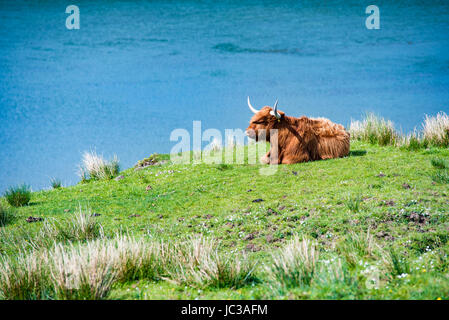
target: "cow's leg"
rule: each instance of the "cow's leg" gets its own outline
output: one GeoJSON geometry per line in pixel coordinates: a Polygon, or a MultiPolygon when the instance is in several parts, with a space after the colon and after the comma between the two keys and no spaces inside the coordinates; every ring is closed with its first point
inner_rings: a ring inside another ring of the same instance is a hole
{"type": "Polygon", "coordinates": [[[270,151],[268,151],[268,153],[260,158],[260,162],[263,164],[270,164],[270,151]]]}

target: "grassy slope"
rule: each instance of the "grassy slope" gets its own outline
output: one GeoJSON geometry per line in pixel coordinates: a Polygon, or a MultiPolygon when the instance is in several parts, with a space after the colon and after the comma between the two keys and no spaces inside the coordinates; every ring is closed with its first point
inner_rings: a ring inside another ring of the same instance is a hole
{"type": "MultiPolygon", "coordinates": [[[[259,165],[233,165],[226,167],[211,165],[170,165],[154,166],[138,171],[131,169],[122,172],[125,178],[119,181],[91,182],[61,189],[34,193],[30,205],[16,210],[16,219],[5,227],[5,231],[12,231],[19,226],[33,233],[40,228],[40,222],[28,224],[25,220],[28,216],[61,219],[67,219],[81,206],[88,206],[101,216],[96,217],[107,234],[124,228],[136,234],[149,234],[169,240],[184,238],[188,235],[199,233],[222,240],[222,250],[246,250],[256,259],[266,263],[272,249],[280,246],[294,234],[305,235],[317,239],[321,251],[329,250],[350,232],[370,231],[382,246],[395,248],[410,257],[418,258],[428,250],[441,250],[440,255],[449,253],[448,184],[433,183],[431,177],[436,171],[429,162],[432,157],[449,157],[449,150],[437,149],[413,152],[391,147],[380,147],[354,141],[351,147],[352,155],[348,158],[280,166],[274,176],[259,175],[259,165]],[[426,217],[424,222],[416,222],[409,219],[411,212],[416,212],[426,217]],[[359,204],[359,211],[349,209],[350,202],[359,204]],[[263,202],[251,202],[260,198],[263,202]],[[405,182],[411,188],[404,188],[405,182]],[[148,184],[152,188],[146,191],[148,184]]],[[[117,286],[110,298],[247,298],[428,298],[449,297],[447,271],[418,269],[407,279],[393,280],[376,290],[361,290],[348,287],[335,292],[331,289],[317,291],[301,288],[285,292],[272,292],[263,282],[239,289],[214,289],[202,291],[197,289],[180,287],[163,281],[131,283],[117,286]]]]}

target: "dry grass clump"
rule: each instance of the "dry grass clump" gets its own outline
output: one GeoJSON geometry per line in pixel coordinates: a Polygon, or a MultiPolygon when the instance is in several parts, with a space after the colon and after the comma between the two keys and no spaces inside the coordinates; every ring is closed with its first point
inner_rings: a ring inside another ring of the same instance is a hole
{"type": "Polygon", "coordinates": [[[394,124],[389,120],[379,117],[372,113],[368,113],[363,120],[359,121],[351,121],[349,131],[353,139],[375,143],[381,145],[394,145],[396,142],[399,136],[394,127],[394,124]]]}
{"type": "Polygon", "coordinates": [[[83,181],[91,180],[106,180],[111,179],[118,175],[120,171],[120,167],[118,158],[114,155],[113,159],[107,162],[102,156],[97,154],[96,151],[84,151],[82,159],[82,163],[79,167],[78,174],[83,181]]]}
{"type": "Polygon", "coordinates": [[[51,252],[51,257],[54,263],[51,267],[51,283],[58,298],[67,299],[100,299],[106,297],[114,283],[142,279],[158,280],[163,273],[167,258],[166,246],[160,242],[137,239],[128,235],[118,235],[112,239],[101,239],[89,242],[81,246],[63,246],[59,243],[51,252]]]}
{"type": "Polygon", "coordinates": [[[140,279],[145,279],[158,280],[166,274],[167,262],[170,256],[168,245],[160,241],[153,240],[151,241],[142,238],[138,239],[128,235],[115,236],[113,243],[109,242],[110,250],[114,255],[114,268],[117,272],[117,280],[122,281],[128,281],[140,279]]]}
{"type": "Polygon", "coordinates": [[[399,134],[395,129],[393,124],[390,120],[386,120],[371,113],[367,114],[363,120],[352,120],[349,129],[352,139],[358,140],[381,145],[394,145],[407,148],[407,149],[414,150],[431,146],[438,147],[449,147],[449,117],[445,112],[440,112],[435,116],[430,116],[426,115],[422,127],[422,131],[415,130],[407,135],[399,134]]]}
{"type": "Polygon", "coordinates": [[[14,217],[10,210],[9,210],[5,208],[0,204],[0,227],[1,227],[7,224],[12,221],[14,217]]]}
{"type": "Polygon", "coordinates": [[[359,263],[360,259],[368,259],[373,258],[375,259],[384,257],[385,253],[382,249],[376,242],[371,234],[369,229],[367,233],[360,233],[350,232],[337,246],[337,251],[343,256],[350,267],[355,267],[359,263]]]}
{"type": "Polygon", "coordinates": [[[164,242],[145,239],[137,239],[128,235],[117,235],[111,239],[102,238],[81,244],[68,244],[56,243],[47,250],[21,251],[17,256],[4,256],[0,261],[0,299],[101,299],[106,297],[115,283],[141,279],[149,279],[153,280],[166,279],[176,282],[205,287],[238,287],[249,281],[254,266],[233,256],[226,258],[218,254],[214,242],[201,238],[171,245],[164,244],[164,242]]]}
{"type": "Polygon", "coordinates": [[[103,228],[96,220],[93,216],[90,209],[86,209],[83,211],[80,206],[79,212],[75,214],[67,225],[56,225],[56,229],[57,233],[56,240],[61,241],[69,240],[72,241],[82,241],[95,239],[99,237],[103,237],[103,228]]]}
{"type": "MultiPolygon", "coordinates": [[[[29,242],[33,243],[37,240],[45,240],[46,243],[60,242],[75,241],[85,241],[103,237],[103,228],[96,220],[91,213],[90,209],[83,210],[80,206],[79,212],[75,213],[67,223],[58,223],[53,220],[49,220],[45,221],[37,236],[29,242]]],[[[38,245],[37,247],[43,247],[38,245]]]]}
{"type": "Polygon", "coordinates": [[[49,250],[22,251],[16,257],[6,256],[0,260],[0,298],[7,299],[40,299],[49,297],[59,299],[100,299],[106,297],[115,282],[144,278],[153,278],[160,274],[166,260],[162,245],[157,242],[147,242],[143,240],[137,240],[127,235],[118,235],[112,239],[99,239],[80,245],[55,243],[49,250]]]}
{"type": "Polygon", "coordinates": [[[327,252],[320,255],[314,242],[296,237],[289,241],[286,246],[273,254],[271,263],[267,268],[267,273],[273,288],[287,294],[289,289],[301,287],[313,288],[323,295],[337,299],[346,294],[341,290],[351,288],[358,293],[360,283],[364,283],[366,287],[378,287],[379,283],[377,264],[386,269],[392,269],[388,254],[379,246],[369,232],[359,234],[351,233],[340,242],[336,244],[336,250],[331,253],[327,252]],[[367,261],[371,262],[365,265],[367,261]],[[325,258],[321,258],[323,254],[325,258]]]}
{"type": "Polygon", "coordinates": [[[49,276],[48,261],[48,256],[37,253],[33,254],[28,254],[24,252],[20,252],[14,259],[9,256],[0,255],[0,299],[16,300],[17,299],[41,299],[45,297],[46,293],[44,289],[49,276]]]}
{"type": "Polygon", "coordinates": [[[350,298],[354,299],[362,287],[356,275],[351,273],[350,269],[345,261],[337,257],[335,257],[321,261],[319,270],[314,279],[314,285],[319,293],[318,296],[321,296],[327,299],[337,299],[348,298],[348,294],[349,292],[353,293],[353,297],[349,296],[350,298]]]}
{"type": "Polygon", "coordinates": [[[401,135],[398,140],[397,143],[398,146],[403,147],[409,150],[418,150],[427,146],[428,145],[424,142],[422,132],[417,131],[416,128],[412,132],[406,135],[401,135]]]}
{"type": "Polygon", "coordinates": [[[171,251],[171,259],[170,264],[174,267],[169,270],[169,280],[181,284],[192,285],[198,287],[213,287],[217,288],[230,287],[238,288],[254,280],[253,273],[255,264],[250,262],[246,256],[240,257],[230,254],[226,256],[218,252],[218,245],[214,242],[201,237],[195,239],[191,239],[185,242],[174,245],[171,251]]]}
{"type": "Polygon", "coordinates": [[[284,248],[279,251],[274,253],[272,257],[272,264],[268,267],[267,271],[270,279],[280,286],[289,288],[296,287],[303,285],[310,285],[315,273],[316,273],[319,254],[315,244],[311,241],[307,239],[300,239],[299,237],[295,237],[288,242],[284,248]]]}
{"type": "Polygon", "coordinates": [[[111,288],[114,281],[117,276],[117,272],[114,268],[115,257],[112,255],[116,252],[110,250],[110,245],[100,240],[94,242],[90,242],[85,245],[81,246],[55,244],[54,248],[46,253],[42,254],[41,258],[50,260],[49,267],[49,271],[48,284],[58,299],[100,299],[105,297],[111,288]]]}
{"type": "Polygon", "coordinates": [[[430,145],[442,147],[449,147],[449,116],[445,113],[441,111],[435,116],[430,116],[426,115],[422,128],[423,140],[427,142],[430,145]]]}

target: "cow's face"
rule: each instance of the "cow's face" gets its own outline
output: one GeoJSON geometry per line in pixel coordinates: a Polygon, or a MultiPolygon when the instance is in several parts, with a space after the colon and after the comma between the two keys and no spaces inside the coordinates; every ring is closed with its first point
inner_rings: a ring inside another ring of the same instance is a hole
{"type": "Polygon", "coordinates": [[[257,141],[258,139],[263,137],[263,129],[265,132],[266,141],[270,141],[270,130],[278,128],[280,123],[284,120],[284,112],[276,110],[278,117],[275,116],[272,108],[265,105],[261,110],[257,111],[251,119],[248,127],[245,132],[248,137],[257,141]]]}

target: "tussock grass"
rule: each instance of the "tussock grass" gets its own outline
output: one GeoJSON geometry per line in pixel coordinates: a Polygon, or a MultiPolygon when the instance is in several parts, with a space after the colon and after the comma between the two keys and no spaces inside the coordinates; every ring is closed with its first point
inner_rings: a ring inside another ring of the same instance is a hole
{"type": "Polygon", "coordinates": [[[45,289],[48,284],[49,272],[49,265],[48,256],[37,252],[33,254],[28,254],[25,252],[21,252],[16,256],[14,258],[10,256],[0,256],[0,299],[14,300],[21,299],[42,299],[46,297],[47,293],[45,289]]]}
{"type": "Polygon", "coordinates": [[[351,120],[349,130],[352,139],[368,142],[373,144],[386,145],[393,145],[405,148],[409,150],[417,150],[422,148],[426,148],[430,146],[437,147],[449,147],[449,117],[445,112],[440,112],[435,116],[426,115],[422,127],[421,131],[416,130],[406,135],[401,134],[396,131],[392,122],[371,113],[366,114],[362,120],[351,120]]]}
{"type": "MultiPolygon", "coordinates": [[[[168,243],[150,238],[137,238],[128,234],[117,234],[112,238],[101,238],[81,243],[55,243],[46,250],[21,251],[18,255],[5,255],[0,258],[0,299],[106,299],[115,284],[147,279],[152,281],[167,280],[177,285],[186,287],[214,290],[218,288],[240,288],[252,283],[261,284],[254,275],[255,263],[249,263],[245,255],[231,253],[226,256],[217,249],[219,243],[202,237],[168,243]]],[[[272,253],[272,258],[265,270],[269,288],[274,289],[275,294],[291,294],[299,291],[300,296],[306,293],[310,297],[333,299],[354,299],[373,293],[372,289],[381,290],[387,280],[393,284],[396,280],[421,273],[422,264],[427,262],[428,269],[437,268],[447,271],[447,258],[434,262],[434,257],[441,257],[441,253],[431,252],[425,254],[413,264],[413,258],[399,254],[397,249],[385,251],[379,247],[369,233],[358,234],[352,233],[344,241],[344,245],[338,244],[336,250],[324,251],[319,255],[316,243],[296,236],[282,248],[272,253]],[[351,261],[365,262],[351,265],[351,261]],[[416,265],[420,269],[414,272],[416,265]],[[348,254],[342,254],[343,249],[348,254]]],[[[440,290],[440,284],[435,290],[440,290]]]]}
{"type": "Polygon", "coordinates": [[[192,238],[183,243],[177,244],[171,249],[171,264],[175,267],[169,271],[170,278],[174,283],[192,285],[198,287],[212,287],[217,288],[230,287],[237,288],[255,280],[253,273],[255,265],[248,260],[245,256],[241,257],[237,257],[232,254],[226,256],[219,253],[217,244],[200,236],[199,238],[192,238]]]}
{"type": "Polygon", "coordinates": [[[345,202],[345,204],[348,209],[353,212],[359,212],[360,208],[360,205],[362,202],[363,201],[361,196],[359,195],[355,196],[351,196],[349,195],[345,202]]]}
{"type": "Polygon", "coordinates": [[[317,296],[329,299],[356,298],[356,296],[361,291],[359,282],[356,275],[352,274],[350,269],[345,261],[339,258],[335,257],[330,259],[321,261],[320,266],[319,273],[317,273],[314,280],[314,284],[317,289],[317,296]]]}
{"type": "Polygon", "coordinates": [[[277,286],[289,288],[296,287],[303,285],[310,285],[311,282],[317,270],[317,266],[319,255],[315,243],[307,239],[300,239],[299,237],[295,237],[289,241],[285,247],[279,251],[274,253],[272,257],[272,264],[267,270],[269,277],[277,286]]]}
{"type": "Polygon", "coordinates": [[[56,178],[51,178],[50,183],[53,189],[58,189],[62,187],[62,183],[60,179],[56,178]]]}
{"type": "Polygon", "coordinates": [[[18,207],[24,206],[28,204],[31,199],[31,190],[29,186],[25,184],[19,186],[11,187],[5,191],[4,195],[7,201],[11,206],[18,207]]]}
{"type": "Polygon", "coordinates": [[[36,238],[29,241],[35,248],[46,247],[54,242],[85,241],[104,237],[103,228],[91,214],[90,208],[83,211],[80,206],[79,212],[75,213],[68,222],[57,222],[53,220],[45,221],[36,238]]]}
{"type": "Polygon", "coordinates": [[[268,276],[271,281],[271,287],[280,293],[289,295],[292,290],[299,289],[303,292],[307,292],[310,297],[317,297],[329,299],[357,298],[373,288],[377,288],[381,285],[379,274],[387,269],[390,273],[393,267],[387,253],[375,242],[369,232],[359,234],[351,233],[331,250],[326,250],[318,254],[317,243],[295,237],[287,243],[283,249],[273,254],[273,261],[267,269],[268,276]]]}
{"type": "Polygon", "coordinates": [[[423,138],[422,132],[418,132],[415,127],[414,131],[406,135],[401,135],[399,139],[398,140],[397,145],[402,148],[404,148],[408,150],[418,150],[422,148],[426,148],[428,146],[427,142],[424,141],[423,138]]]}
{"type": "Polygon", "coordinates": [[[386,145],[395,145],[397,141],[399,136],[394,127],[394,124],[390,120],[386,120],[372,113],[368,113],[363,120],[359,121],[351,121],[349,131],[352,138],[358,140],[362,141],[366,141],[373,144],[386,145]]]}
{"type": "Polygon", "coordinates": [[[433,174],[432,176],[432,180],[438,183],[447,184],[449,183],[449,170],[445,169],[447,170],[440,170],[433,174]]]}
{"type": "Polygon", "coordinates": [[[0,299],[40,299],[45,298],[68,299],[101,299],[106,297],[114,283],[142,279],[159,280],[163,278],[175,282],[201,287],[239,287],[253,280],[252,273],[254,266],[243,259],[232,256],[224,257],[218,253],[215,243],[202,237],[168,245],[160,241],[150,240],[142,238],[138,239],[128,235],[118,234],[113,239],[101,238],[78,245],[70,242],[66,245],[56,242],[47,250],[21,251],[16,257],[6,256],[0,260],[0,299]]]}
{"type": "Polygon", "coordinates": [[[411,272],[411,268],[410,263],[407,258],[402,256],[396,251],[392,249],[390,249],[386,254],[386,258],[383,262],[389,272],[393,277],[400,276],[404,274],[408,274],[411,272]]]}
{"type": "Polygon", "coordinates": [[[449,169],[449,161],[447,159],[439,158],[432,158],[431,161],[432,166],[438,169],[449,169]]]}
{"type": "Polygon", "coordinates": [[[53,261],[51,277],[51,286],[54,290],[57,297],[64,299],[101,299],[107,296],[113,284],[117,282],[124,282],[139,279],[145,279],[158,280],[160,276],[164,274],[168,257],[167,247],[162,242],[137,239],[129,235],[123,234],[110,239],[100,239],[88,242],[84,245],[76,246],[71,244],[68,246],[56,245],[51,254],[53,261]]]}
{"type": "Polygon", "coordinates": [[[437,169],[437,171],[431,175],[432,180],[437,183],[444,184],[448,184],[449,182],[449,161],[445,159],[441,158],[432,158],[430,161],[433,167],[437,169]]]}
{"type": "Polygon", "coordinates": [[[91,179],[94,180],[108,180],[113,178],[118,175],[120,171],[120,167],[118,158],[114,155],[113,159],[109,161],[105,160],[102,156],[97,154],[96,151],[84,151],[82,159],[82,163],[79,167],[78,174],[83,182],[91,179]]]}
{"type": "Polygon", "coordinates": [[[441,111],[435,116],[430,116],[426,115],[422,126],[423,138],[426,142],[430,145],[441,147],[449,147],[449,116],[445,113],[441,111]]]}
{"type": "Polygon", "coordinates": [[[27,252],[23,251],[15,258],[5,257],[0,262],[0,297],[4,299],[42,299],[46,298],[63,299],[99,299],[104,297],[110,289],[116,272],[113,268],[112,261],[108,248],[96,242],[81,246],[56,244],[49,250],[43,250],[27,252]]]}
{"type": "Polygon", "coordinates": [[[114,264],[116,257],[108,244],[101,241],[90,242],[83,246],[75,246],[71,243],[68,247],[57,243],[53,249],[43,254],[39,259],[50,260],[49,267],[48,285],[44,282],[55,295],[59,299],[100,299],[105,297],[111,288],[118,271],[114,268],[114,264]]]}
{"type": "Polygon", "coordinates": [[[55,242],[67,243],[70,242],[85,241],[104,237],[103,227],[92,216],[89,209],[80,210],[72,216],[67,222],[58,222],[52,219],[43,221],[42,227],[37,230],[37,232],[31,233],[22,227],[7,231],[5,230],[0,230],[0,251],[20,252],[22,250],[38,250],[52,247],[55,242]]]}
{"type": "Polygon", "coordinates": [[[54,261],[51,282],[51,286],[55,289],[56,297],[66,299],[102,299],[108,294],[113,284],[117,282],[124,282],[139,279],[147,279],[158,280],[163,273],[168,257],[166,247],[162,242],[138,239],[126,234],[119,234],[111,239],[104,238],[88,242],[84,245],[75,246],[71,244],[67,246],[57,245],[51,252],[54,261]]]}
{"type": "Polygon", "coordinates": [[[138,239],[132,236],[126,234],[124,235],[116,235],[114,239],[105,241],[114,257],[114,267],[117,273],[117,280],[122,282],[140,279],[160,280],[166,274],[166,270],[169,266],[168,263],[170,256],[169,246],[165,243],[161,241],[141,238],[138,239]]]}
{"type": "Polygon", "coordinates": [[[9,210],[5,208],[0,204],[0,227],[4,226],[10,222],[14,219],[14,217],[10,210],[9,210]]]}
{"type": "Polygon", "coordinates": [[[54,224],[45,221],[41,228],[35,232],[31,232],[22,226],[17,227],[13,230],[4,229],[0,231],[0,252],[5,252],[12,255],[16,254],[21,251],[39,250],[51,247],[58,238],[58,232],[54,224]]]}
{"type": "MultiPolygon", "coordinates": [[[[74,216],[67,225],[53,225],[56,230],[56,240],[82,241],[94,239],[99,237],[103,237],[103,228],[96,220],[93,216],[90,209],[86,209],[83,211],[80,206],[79,211],[74,216]]],[[[50,229],[52,228],[50,225],[50,229]]]]}
{"type": "Polygon", "coordinates": [[[126,235],[117,235],[114,239],[108,239],[104,238],[91,241],[81,245],[55,243],[49,250],[21,251],[17,257],[5,256],[0,261],[0,297],[4,299],[40,299],[46,296],[58,299],[102,299],[108,294],[113,284],[120,280],[124,281],[134,279],[138,276],[154,276],[162,267],[164,260],[160,245],[156,243],[150,243],[135,239],[126,235]]]}
{"type": "Polygon", "coordinates": [[[337,250],[345,259],[348,264],[348,266],[353,268],[363,259],[376,259],[381,258],[385,256],[385,254],[380,246],[376,242],[371,234],[369,229],[367,233],[359,233],[351,232],[341,241],[337,245],[337,250]]]}

